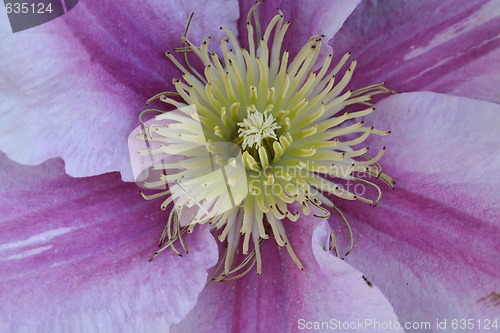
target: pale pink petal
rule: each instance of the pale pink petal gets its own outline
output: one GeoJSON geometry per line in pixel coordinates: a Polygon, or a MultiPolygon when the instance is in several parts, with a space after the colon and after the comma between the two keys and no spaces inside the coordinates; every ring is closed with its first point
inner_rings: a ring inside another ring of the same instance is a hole
{"type": "Polygon", "coordinates": [[[233,1],[191,1],[185,2],[173,1],[123,2],[83,0],[67,14],[46,24],[15,34],[11,32],[5,12],[0,13],[0,105],[0,149],[13,159],[23,164],[37,164],[51,157],[61,157],[65,160],[67,174],[79,177],[99,174],[111,171],[122,171],[124,179],[131,180],[131,174],[126,143],[128,134],[138,123],[138,114],[144,110],[147,99],[160,92],[172,90],[171,80],[180,74],[165,56],[165,52],[182,46],[179,36],[184,33],[190,14],[196,12],[190,31],[190,38],[198,44],[209,33],[217,40],[223,35],[218,26],[225,25],[235,29],[238,12],[237,2],[233,1]]]}
{"type": "MultiPolygon", "coordinates": [[[[278,248],[274,241],[265,241],[262,247],[263,257],[263,273],[260,277],[253,272],[239,280],[224,282],[209,282],[202,293],[195,308],[182,323],[173,327],[173,332],[294,332],[309,328],[316,322],[328,322],[318,325],[340,325],[344,322],[353,323],[351,328],[340,329],[341,332],[359,332],[358,319],[362,322],[367,319],[396,323],[397,319],[391,306],[377,288],[368,286],[362,277],[362,273],[327,252],[323,248],[327,241],[326,220],[318,224],[318,218],[304,218],[295,223],[287,222],[287,229],[291,243],[305,267],[305,271],[300,271],[293,262],[284,248],[278,248]]],[[[322,330],[312,331],[327,331],[324,326],[322,330]]]]}
{"type": "Polygon", "coordinates": [[[376,104],[376,111],[366,119],[367,123],[381,129],[393,131],[388,137],[371,136],[370,146],[375,150],[383,145],[387,146],[387,151],[382,160],[384,168],[395,178],[399,185],[403,186],[407,177],[418,180],[412,182],[412,189],[428,198],[455,206],[468,214],[474,215],[483,220],[494,220],[496,216],[493,208],[498,207],[495,203],[498,197],[500,181],[495,175],[500,173],[500,139],[497,132],[500,127],[500,104],[427,92],[415,92],[391,96],[376,104]],[[443,191],[436,191],[434,187],[441,187],[443,191]]]}
{"type": "Polygon", "coordinates": [[[193,307],[208,278],[207,269],[215,264],[218,256],[216,244],[209,232],[196,231],[186,239],[190,252],[181,259],[169,251],[148,263],[149,257],[157,250],[156,243],[165,222],[164,212],[159,211],[159,202],[145,202],[139,194],[135,185],[122,183],[117,173],[75,180],[64,174],[61,160],[51,160],[38,167],[20,166],[2,156],[0,172],[0,227],[0,297],[2,306],[0,310],[0,332],[151,332],[166,331],[169,325],[180,321],[193,307]]]}
{"type": "Polygon", "coordinates": [[[500,287],[499,204],[500,182],[497,176],[500,172],[500,140],[497,133],[500,123],[500,106],[492,103],[425,92],[395,95],[378,102],[376,114],[366,122],[392,130],[390,137],[372,139],[372,148],[379,142],[387,146],[387,153],[381,161],[385,171],[397,180],[395,191],[384,189],[383,199],[376,208],[367,208],[364,204],[341,201],[339,205],[353,226],[356,237],[356,246],[346,261],[366,273],[367,277],[385,293],[401,321],[429,321],[433,324],[427,332],[443,332],[435,327],[436,320],[447,320],[450,326],[453,319],[471,318],[474,322],[474,332],[479,331],[478,319],[494,319],[499,315],[498,294],[500,287]]]}
{"type": "Polygon", "coordinates": [[[336,56],[341,57],[346,51],[351,51],[358,62],[352,87],[357,88],[386,80],[390,88],[401,91],[427,90],[492,101],[500,101],[498,89],[500,82],[500,40],[498,34],[500,30],[500,9],[496,0],[486,1],[451,0],[441,1],[386,0],[388,1],[367,1],[360,5],[331,42],[336,56]]]}

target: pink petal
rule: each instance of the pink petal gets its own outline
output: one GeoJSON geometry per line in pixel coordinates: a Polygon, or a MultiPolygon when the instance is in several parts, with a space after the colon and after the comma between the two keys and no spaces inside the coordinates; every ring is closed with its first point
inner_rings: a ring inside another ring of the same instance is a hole
{"type": "MultiPolygon", "coordinates": [[[[295,55],[312,36],[320,34],[324,34],[327,41],[340,29],[348,17],[349,17],[361,0],[294,0],[290,1],[280,0],[269,0],[260,5],[260,15],[262,26],[266,27],[268,23],[277,13],[277,7],[283,11],[286,20],[291,22],[282,48],[290,50],[291,55],[295,55]]],[[[242,1],[240,4],[240,15],[239,26],[240,36],[246,36],[247,32],[246,23],[248,10],[253,6],[254,1],[242,1]]]]}
{"type": "Polygon", "coordinates": [[[356,10],[332,41],[332,45],[338,58],[349,50],[358,61],[353,87],[357,88],[386,80],[390,88],[402,91],[431,90],[431,91],[458,95],[491,101],[500,101],[497,87],[500,83],[500,54],[498,34],[500,27],[498,1],[485,1],[449,0],[436,2],[431,0],[421,1],[366,1],[356,10]]]}
{"type": "Polygon", "coordinates": [[[208,232],[196,231],[186,239],[191,253],[180,258],[169,251],[148,263],[165,222],[165,214],[158,209],[159,202],[146,202],[140,196],[134,184],[122,183],[117,173],[83,179],[73,179],[63,174],[63,165],[60,160],[51,160],[38,167],[20,166],[2,156],[0,178],[2,186],[0,200],[0,223],[2,230],[0,237],[0,293],[3,306],[0,311],[0,332],[97,332],[128,331],[141,332],[164,331],[173,323],[179,322],[193,307],[206,282],[208,269],[216,263],[218,255],[216,243],[208,232]]]}
{"type": "Polygon", "coordinates": [[[78,177],[94,175],[112,171],[122,171],[124,179],[132,180],[126,143],[128,134],[138,123],[138,114],[144,110],[147,99],[160,92],[172,90],[171,80],[180,74],[163,54],[167,51],[183,45],[178,36],[184,32],[191,12],[196,12],[189,37],[198,44],[209,33],[217,40],[223,35],[218,26],[225,24],[234,29],[238,13],[237,2],[203,1],[190,1],[185,3],[158,1],[148,1],[146,6],[143,2],[123,1],[119,3],[87,0],[81,2],[67,14],[53,21],[23,32],[12,34],[4,10],[0,15],[0,31],[4,32],[0,41],[0,132],[0,149],[13,159],[23,164],[37,164],[53,157],[63,157],[68,174],[78,177]]]}
{"type": "MultiPolygon", "coordinates": [[[[429,332],[443,332],[434,326],[436,320],[447,320],[450,326],[453,319],[470,318],[475,320],[481,318],[494,319],[498,314],[498,292],[500,288],[500,247],[498,241],[500,234],[498,196],[500,184],[497,176],[500,172],[500,140],[497,133],[500,123],[500,106],[492,103],[425,92],[395,95],[378,103],[376,114],[366,122],[392,130],[390,137],[375,139],[388,147],[387,153],[381,161],[385,171],[397,180],[396,191],[386,190],[380,203],[376,208],[366,208],[360,203],[338,202],[353,226],[357,240],[353,253],[347,257],[347,262],[363,271],[387,296],[401,321],[430,321],[434,324],[429,332]]],[[[476,321],[473,331],[480,331],[476,321]]]]}
{"type": "MultiPolygon", "coordinates": [[[[326,243],[327,237],[326,221],[318,224],[318,218],[309,218],[287,223],[287,232],[297,254],[305,266],[305,270],[301,271],[295,266],[285,249],[277,247],[273,240],[264,242],[262,246],[263,258],[263,274],[259,276],[252,272],[240,280],[224,282],[209,282],[194,309],[182,323],[173,327],[173,332],[294,332],[309,327],[315,322],[327,322],[332,325],[340,325],[338,321],[352,323],[369,318],[383,322],[398,322],[391,306],[377,288],[369,287],[362,278],[362,274],[341,260],[324,251],[323,247],[326,243]]],[[[340,332],[357,332],[361,330],[341,328],[340,332]]]]}
{"type": "Polygon", "coordinates": [[[427,92],[399,94],[389,97],[376,104],[377,109],[366,122],[378,128],[391,130],[392,134],[386,137],[371,137],[372,148],[383,145],[387,146],[388,150],[382,161],[384,167],[391,176],[395,177],[399,188],[409,176],[416,179],[412,184],[416,192],[438,201],[445,201],[450,205],[454,205],[468,214],[476,215],[483,220],[491,220],[495,219],[494,209],[500,183],[493,175],[500,173],[500,140],[498,136],[498,129],[500,125],[500,105],[488,102],[427,92]],[[428,185],[444,187],[446,191],[437,191],[428,185]],[[470,204],[472,199],[476,204],[470,204]]]}

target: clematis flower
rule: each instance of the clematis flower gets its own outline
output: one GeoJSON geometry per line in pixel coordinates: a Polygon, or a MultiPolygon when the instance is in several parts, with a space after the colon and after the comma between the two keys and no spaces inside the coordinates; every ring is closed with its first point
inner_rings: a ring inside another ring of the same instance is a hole
{"type": "MultiPolygon", "coordinates": [[[[495,132],[500,122],[498,110],[498,10],[493,2],[395,2],[357,2],[340,1],[286,2],[270,1],[260,7],[261,24],[265,28],[280,8],[291,23],[283,43],[293,58],[312,35],[325,34],[322,57],[333,51],[332,64],[337,64],[348,50],[357,58],[357,68],[347,88],[355,90],[383,81],[403,93],[381,99],[365,121],[376,128],[391,129],[389,137],[367,137],[365,143],[373,149],[388,147],[383,160],[384,172],[398,180],[397,191],[385,191],[376,209],[355,201],[335,200],[353,229],[355,248],[343,261],[324,249],[337,216],[325,221],[310,215],[286,225],[286,234],[305,270],[301,272],[283,249],[268,241],[261,244],[262,275],[251,273],[231,282],[207,281],[208,273],[219,259],[218,244],[207,229],[198,228],[185,240],[189,253],[181,258],[168,252],[148,263],[166,219],[157,202],[140,199],[136,185],[121,181],[132,179],[127,152],[127,136],[136,125],[145,100],[161,91],[174,90],[171,80],[181,74],[163,55],[166,50],[185,46],[177,38],[182,35],[191,12],[195,12],[188,38],[200,45],[208,32],[215,41],[223,38],[218,26],[226,26],[245,47],[246,15],[253,2],[148,2],[148,6],[126,1],[118,7],[108,2],[83,1],[68,14],[50,23],[18,34],[2,32],[0,135],[2,192],[0,249],[2,276],[0,322],[4,331],[158,331],[170,327],[172,331],[294,331],[300,323],[336,320],[348,322],[369,319],[381,322],[431,322],[430,331],[439,331],[435,320],[474,318],[474,332],[489,319],[493,325],[498,312],[498,239],[499,141],[495,132]]],[[[338,241],[349,240],[345,232],[338,232],[338,241]]],[[[358,326],[341,331],[361,331],[358,326]]],[[[4,15],[2,31],[8,31],[4,15]]],[[[253,137],[248,146],[260,141],[253,137]]],[[[367,331],[382,331],[373,326],[367,331]]]]}

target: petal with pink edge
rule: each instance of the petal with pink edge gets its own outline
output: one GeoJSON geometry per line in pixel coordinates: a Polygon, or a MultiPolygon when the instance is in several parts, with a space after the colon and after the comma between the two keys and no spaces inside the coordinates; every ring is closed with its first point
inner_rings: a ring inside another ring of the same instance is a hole
{"type": "Polygon", "coordinates": [[[76,177],[90,176],[113,171],[122,171],[123,179],[132,180],[126,143],[128,134],[138,123],[138,114],[145,109],[145,102],[156,93],[172,90],[171,80],[180,74],[164,55],[166,51],[182,46],[179,36],[184,33],[190,14],[196,12],[189,35],[195,43],[200,43],[207,33],[218,39],[223,35],[218,26],[225,24],[235,30],[238,13],[237,1],[149,1],[145,3],[133,1],[122,1],[118,4],[112,1],[85,0],[63,16],[46,24],[15,34],[11,34],[6,15],[2,10],[0,19],[2,36],[0,43],[0,149],[13,159],[24,164],[37,164],[52,157],[62,157],[66,163],[66,173],[76,177]]]}
{"type": "Polygon", "coordinates": [[[239,280],[222,282],[209,282],[201,294],[197,305],[181,324],[172,327],[173,332],[294,332],[313,327],[318,323],[322,329],[312,331],[324,331],[336,325],[352,325],[351,328],[336,329],[342,332],[359,332],[358,320],[370,319],[385,323],[391,322],[396,326],[397,319],[392,308],[378,288],[368,286],[364,280],[362,273],[324,250],[327,240],[328,232],[326,221],[318,224],[318,218],[304,218],[295,223],[289,221],[286,227],[290,242],[306,269],[301,272],[293,262],[285,249],[279,247],[272,241],[265,241],[262,246],[263,260],[263,273],[259,276],[252,272],[239,280]]]}
{"type": "Polygon", "coordinates": [[[357,72],[354,76],[352,86],[356,88],[387,80],[389,88],[401,91],[412,91],[427,90],[498,102],[500,98],[497,88],[500,84],[500,40],[498,34],[500,30],[500,11],[497,0],[482,1],[454,0],[438,1],[389,0],[385,1],[367,1],[358,7],[331,42],[337,57],[341,57],[346,51],[351,51],[358,61],[357,72]]]}
{"type": "Polygon", "coordinates": [[[500,104],[427,92],[416,92],[400,94],[388,97],[375,105],[377,110],[366,118],[366,122],[378,128],[393,131],[388,137],[371,137],[369,143],[372,148],[378,148],[382,145],[387,146],[387,151],[382,160],[383,167],[390,175],[395,177],[399,187],[405,185],[405,179],[416,180],[411,182],[413,190],[434,200],[443,201],[483,220],[493,221],[499,212],[496,203],[500,187],[500,180],[495,175],[500,174],[500,138],[497,133],[500,126],[500,104]],[[435,187],[441,187],[443,191],[436,191],[435,187]]]}
{"type": "Polygon", "coordinates": [[[37,167],[20,166],[2,156],[0,172],[1,191],[0,202],[0,223],[2,231],[0,235],[0,294],[2,305],[0,312],[0,332],[151,332],[166,331],[171,324],[179,322],[193,307],[208,278],[207,269],[216,263],[218,256],[216,244],[209,232],[196,231],[186,239],[191,253],[181,258],[169,252],[148,263],[164,224],[164,213],[158,213],[158,204],[144,201],[138,194],[135,184],[122,183],[118,174],[109,174],[90,178],[73,179],[65,175],[61,160],[51,160],[37,167]]]}
{"type": "MultiPolygon", "coordinates": [[[[379,205],[372,209],[365,209],[355,202],[338,202],[353,227],[356,235],[356,246],[346,261],[364,272],[387,296],[401,321],[439,321],[464,318],[493,320],[499,316],[498,299],[500,291],[500,247],[498,241],[500,235],[498,195],[500,191],[500,182],[497,176],[500,172],[500,140],[497,133],[500,123],[500,106],[494,103],[425,92],[394,95],[376,104],[377,110],[367,122],[393,131],[387,138],[375,138],[372,142],[383,142],[388,150],[381,162],[385,172],[397,179],[396,190],[386,190],[379,205]]],[[[443,332],[433,325],[429,332],[443,332]]],[[[473,332],[480,331],[476,320],[473,332]]]]}

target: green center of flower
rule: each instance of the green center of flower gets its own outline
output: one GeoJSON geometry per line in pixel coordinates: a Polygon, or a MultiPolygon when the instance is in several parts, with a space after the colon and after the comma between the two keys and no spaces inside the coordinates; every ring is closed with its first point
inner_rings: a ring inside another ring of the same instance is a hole
{"type": "Polygon", "coordinates": [[[273,156],[272,146],[277,139],[276,130],[282,128],[276,122],[276,118],[267,110],[262,113],[256,109],[254,105],[252,105],[247,108],[247,116],[241,122],[237,123],[238,128],[237,131],[238,136],[234,140],[235,143],[241,146],[243,152],[251,155],[255,159],[259,160],[258,154],[260,150],[267,155],[271,157],[273,156]]]}
{"type": "MultiPolygon", "coordinates": [[[[257,273],[261,274],[263,268],[260,251],[260,244],[272,235],[278,245],[285,247],[299,268],[304,269],[287,237],[286,226],[289,221],[297,221],[301,215],[313,214],[321,218],[326,218],[335,211],[351,233],[349,253],[352,249],[353,241],[350,225],[335,204],[338,199],[358,200],[375,206],[381,198],[381,189],[366,177],[378,178],[393,187],[394,181],[383,173],[378,161],[386,150],[382,149],[373,157],[366,155],[369,147],[359,147],[371,134],[386,135],[390,133],[366,126],[358,119],[375,111],[369,102],[375,94],[392,92],[379,83],[354,91],[344,91],[352,76],[356,63],[354,59],[342,75],[338,75],[350,57],[349,52],[333,67],[332,55],[328,55],[319,69],[312,71],[319,58],[324,36],[313,36],[292,60],[288,51],[282,49],[283,40],[290,23],[285,21],[281,10],[270,22],[265,30],[261,29],[257,12],[258,2],[247,15],[248,49],[242,48],[233,32],[224,27],[220,28],[229,36],[221,41],[221,56],[209,51],[210,36],[198,47],[189,41],[186,35],[180,36],[185,46],[175,50],[185,54],[183,66],[170,52],[166,56],[183,72],[183,80],[173,80],[177,92],[158,94],[149,101],[157,98],[177,109],[185,110],[188,105],[195,106],[196,112],[184,111],[180,114],[165,112],[156,118],[170,121],[166,126],[151,126],[143,131],[139,138],[162,143],[154,154],[164,154],[169,147],[183,154],[184,158],[180,164],[155,164],[152,169],[165,170],[157,181],[146,185],[152,187],[168,183],[164,175],[171,175],[187,197],[175,200],[170,190],[143,197],[153,199],[163,195],[167,196],[162,205],[162,210],[175,204],[160,242],[161,248],[154,257],[167,248],[179,254],[173,243],[179,240],[185,250],[182,234],[193,230],[196,225],[208,222],[219,231],[219,240],[226,243],[226,250],[214,279],[226,280],[243,276],[256,264],[257,273]],[[181,228],[180,211],[197,206],[207,214],[217,212],[207,220],[196,218],[188,225],[181,228]],[[379,193],[375,201],[344,186],[347,181],[373,188],[379,193]],[[241,161],[223,154],[216,143],[234,143],[240,150],[241,161]],[[205,175],[205,170],[216,165],[223,166],[224,182],[216,182],[213,177],[205,175]],[[189,56],[196,56],[205,66],[202,74],[190,65],[189,56]],[[203,156],[204,150],[182,149],[178,147],[198,147],[205,145],[210,154],[210,163],[203,156]],[[248,257],[235,264],[239,252],[248,257]],[[227,193],[231,196],[231,206],[227,208],[227,193]],[[239,167],[246,171],[242,174],[233,171],[239,167]],[[189,182],[181,183],[188,176],[189,182]],[[348,106],[352,111],[343,111],[348,106]],[[203,128],[202,138],[199,128],[203,128]],[[228,50],[229,43],[234,47],[228,50]]],[[[332,230],[330,249],[339,255],[339,250],[332,230]]]]}

